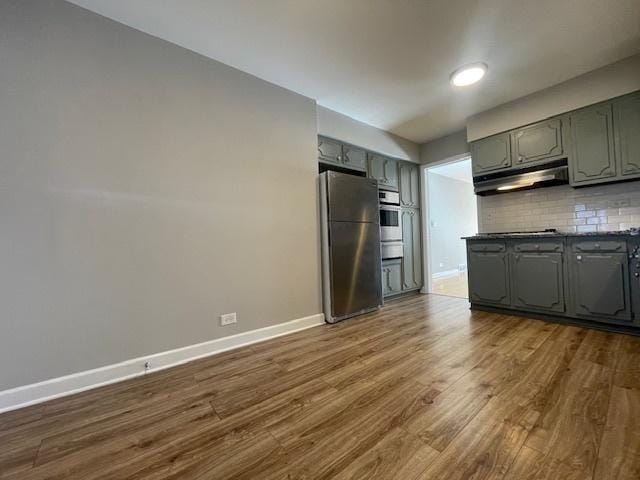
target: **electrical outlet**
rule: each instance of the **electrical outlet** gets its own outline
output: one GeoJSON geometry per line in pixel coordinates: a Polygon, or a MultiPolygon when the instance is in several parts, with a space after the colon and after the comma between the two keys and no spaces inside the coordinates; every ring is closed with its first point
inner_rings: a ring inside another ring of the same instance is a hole
{"type": "Polygon", "coordinates": [[[627,207],[631,204],[629,199],[617,199],[615,200],[610,200],[609,203],[609,207],[615,208],[622,207],[627,207]]]}
{"type": "Polygon", "coordinates": [[[220,325],[223,326],[236,323],[237,322],[236,313],[234,312],[235,313],[224,314],[220,316],[220,325]]]}

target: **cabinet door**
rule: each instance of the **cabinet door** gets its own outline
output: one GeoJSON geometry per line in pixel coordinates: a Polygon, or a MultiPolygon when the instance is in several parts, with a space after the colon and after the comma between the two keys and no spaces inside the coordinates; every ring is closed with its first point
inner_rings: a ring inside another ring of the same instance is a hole
{"type": "Polygon", "coordinates": [[[412,290],[422,287],[422,267],[421,244],[420,218],[420,211],[413,209],[402,209],[402,216],[403,248],[404,250],[402,262],[402,286],[403,290],[412,290]]]}
{"type": "Polygon", "coordinates": [[[640,176],[640,94],[634,94],[618,100],[613,103],[615,148],[619,169],[619,174],[625,178],[631,178],[636,176],[640,176]]]}
{"type": "Polygon", "coordinates": [[[523,128],[511,133],[511,144],[513,159],[513,166],[518,166],[541,161],[547,161],[554,158],[559,157],[564,153],[562,137],[562,124],[560,119],[554,119],[543,122],[523,128]]]}
{"type": "Polygon", "coordinates": [[[345,167],[354,169],[362,171],[366,170],[366,151],[355,147],[347,146],[343,146],[343,164],[345,167]]]}
{"type": "Polygon", "coordinates": [[[614,143],[612,115],[612,104],[604,104],[582,109],[569,115],[572,149],[572,155],[570,161],[571,184],[575,185],[606,182],[616,177],[616,164],[614,154],[614,143]]]}
{"type": "Polygon", "coordinates": [[[333,140],[328,139],[320,137],[318,140],[318,160],[322,162],[339,165],[342,163],[342,144],[333,140]]]}
{"type": "Polygon", "coordinates": [[[505,133],[476,141],[471,144],[473,174],[478,175],[498,170],[507,169],[512,165],[511,159],[510,140],[509,134],[505,133]]]}
{"type": "Polygon", "coordinates": [[[629,283],[627,255],[623,253],[573,253],[571,260],[571,283],[573,295],[573,304],[576,315],[602,320],[631,321],[631,316],[629,283]]]}
{"type": "Polygon", "coordinates": [[[469,298],[472,303],[508,306],[510,305],[508,254],[504,251],[494,251],[478,252],[468,249],[468,272],[469,298]]]}
{"type": "Polygon", "coordinates": [[[386,159],[383,164],[384,177],[387,181],[386,185],[395,190],[398,190],[398,183],[399,185],[398,176],[398,161],[390,159],[386,159]]]}
{"type": "Polygon", "coordinates": [[[384,262],[382,269],[383,294],[385,297],[397,294],[402,291],[401,272],[401,261],[394,261],[392,262],[384,262]]]}
{"type": "Polygon", "coordinates": [[[511,281],[512,305],[517,308],[541,310],[553,312],[565,312],[564,287],[564,273],[562,253],[513,253],[511,267],[511,281]]]}
{"type": "Polygon", "coordinates": [[[411,163],[401,162],[399,166],[400,186],[399,184],[400,202],[401,206],[406,207],[417,208],[420,206],[419,189],[419,166],[411,163]]]}
{"type": "Polygon", "coordinates": [[[377,154],[369,154],[369,176],[376,179],[378,182],[380,187],[392,190],[398,190],[398,184],[397,161],[377,154]]]}

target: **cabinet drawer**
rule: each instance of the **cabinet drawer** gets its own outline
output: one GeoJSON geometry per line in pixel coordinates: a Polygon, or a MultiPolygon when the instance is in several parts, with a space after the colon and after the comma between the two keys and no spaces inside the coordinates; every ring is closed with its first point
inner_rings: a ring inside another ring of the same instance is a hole
{"type": "Polygon", "coordinates": [[[470,244],[468,249],[474,252],[506,252],[506,245],[503,243],[477,243],[475,244],[470,244]]]}
{"type": "Polygon", "coordinates": [[[514,251],[519,252],[564,252],[564,247],[562,242],[522,242],[514,244],[514,251]]]}
{"type": "Polygon", "coordinates": [[[575,242],[573,245],[573,250],[577,252],[613,252],[622,253],[626,252],[626,242],[614,240],[594,240],[592,241],[585,241],[575,242]]]}

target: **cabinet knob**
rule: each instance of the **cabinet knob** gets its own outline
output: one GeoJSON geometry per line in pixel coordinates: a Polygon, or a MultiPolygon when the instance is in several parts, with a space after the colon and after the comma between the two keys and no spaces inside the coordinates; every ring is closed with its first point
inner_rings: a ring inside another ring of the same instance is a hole
{"type": "Polygon", "coordinates": [[[595,249],[599,249],[601,248],[600,244],[596,243],[594,246],[595,249]]]}
{"type": "Polygon", "coordinates": [[[581,255],[577,255],[576,258],[577,261],[581,261],[582,260],[582,256],[581,255]]]}

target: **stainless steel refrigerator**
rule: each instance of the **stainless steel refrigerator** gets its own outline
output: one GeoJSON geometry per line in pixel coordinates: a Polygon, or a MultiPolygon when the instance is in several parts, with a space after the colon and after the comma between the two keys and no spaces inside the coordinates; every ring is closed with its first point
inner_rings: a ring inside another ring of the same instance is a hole
{"type": "Polygon", "coordinates": [[[321,223],[323,275],[323,298],[325,318],[327,322],[332,323],[379,308],[382,304],[380,237],[378,188],[375,180],[332,171],[320,174],[321,223]]]}

